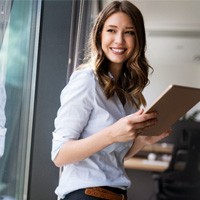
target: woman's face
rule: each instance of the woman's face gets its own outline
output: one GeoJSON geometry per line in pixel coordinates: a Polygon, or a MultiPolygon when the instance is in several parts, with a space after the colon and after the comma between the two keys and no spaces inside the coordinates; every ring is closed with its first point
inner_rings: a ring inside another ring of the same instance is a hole
{"type": "Polygon", "coordinates": [[[102,49],[105,54],[107,58],[111,63],[109,64],[116,66],[116,65],[122,67],[123,63],[129,58],[130,58],[133,53],[135,45],[135,30],[134,25],[130,17],[126,14],[122,12],[118,12],[113,14],[105,21],[103,28],[101,36],[101,43],[102,49]]]}

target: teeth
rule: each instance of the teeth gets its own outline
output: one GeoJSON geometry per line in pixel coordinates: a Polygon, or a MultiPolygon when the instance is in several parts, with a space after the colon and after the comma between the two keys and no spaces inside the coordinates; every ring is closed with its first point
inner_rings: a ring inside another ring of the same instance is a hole
{"type": "Polygon", "coordinates": [[[118,49],[112,48],[113,51],[119,53],[124,52],[126,50],[124,49],[118,49]]]}

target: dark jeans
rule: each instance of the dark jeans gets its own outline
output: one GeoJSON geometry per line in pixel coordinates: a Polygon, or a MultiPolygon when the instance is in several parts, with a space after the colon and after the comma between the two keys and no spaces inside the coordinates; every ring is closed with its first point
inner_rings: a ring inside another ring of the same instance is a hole
{"type": "MultiPolygon", "coordinates": [[[[64,199],[62,200],[103,200],[105,199],[95,197],[89,196],[85,194],[85,189],[79,189],[81,190],[77,190],[66,195],[64,199]]],[[[127,192],[123,190],[115,188],[106,187],[102,187],[104,188],[114,192],[120,194],[120,193],[126,195],[127,192]]]]}
{"type": "Polygon", "coordinates": [[[102,199],[94,197],[89,196],[84,193],[85,191],[85,189],[79,189],[81,190],[77,190],[66,195],[64,199],[62,200],[102,200],[102,199]]]}

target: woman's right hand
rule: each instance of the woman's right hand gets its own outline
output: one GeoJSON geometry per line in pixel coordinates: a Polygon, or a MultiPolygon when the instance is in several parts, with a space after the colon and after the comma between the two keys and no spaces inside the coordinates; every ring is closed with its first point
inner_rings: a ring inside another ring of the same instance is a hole
{"type": "Polygon", "coordinates": [[[143,109],[135,113],[126,117],[122,118],[112,125],[88,137],[82,139],[74,140],[70,140],[63,144],[54,160],[55,165],[59,167],[68,164],[77,162],[83,160],[97,152],[116,142],[124,142],[133,141],[142,130],[146,128],[155,124],[157,120],[156,121],[157,114],[155,113],[145,114],[143,109]]]}
{"type": "Polygon", "coordinates": [[[157,120],[157,113],[155,112],[148,113],[144,113],[144,109],[140,109],[139,111],[133,114],[127,116],[120,119],[110,127],[111,129],[111,135],[113,139],[113,143],[116,142],[126,142],[134,140],[138,135],[139,134],[145,129],[156,124],[157,120]]]}

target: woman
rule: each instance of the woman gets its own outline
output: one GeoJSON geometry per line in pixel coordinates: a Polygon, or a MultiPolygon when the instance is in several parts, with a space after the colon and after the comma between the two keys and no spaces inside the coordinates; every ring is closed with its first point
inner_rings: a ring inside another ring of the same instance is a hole
{"type": "Polygon", "coordinates": [[[61,106],[58,111],[55,121],[55,130],[53,134],[52,159],[56,166],[63,167],[63,169],[59,183],[55,193],[62,199],[69,200],[82,200],[111,199],[115,200],[120,199],[126,199],[126,190],[131,184],[129,179],[126,175],[123,165],[124,160],[133,156],[146,145],[154,143],[168,135],[171,131],[167,131],[159,136],[150,137],[140,136],[142,130],[156,124],[157,118],[157,113],[144,114],[143,109],[139,109],[141,105],[145,105],[145,100],[142,94],[144,88],[148,82],[148,74],[150,67],[147,62],[145,56],[145,44],[146,46],[143,18],[139,10],[134,5],[127,1],[114,1],[102,10],[97,18],[91,33],[90,44],[90,60],[81,68],[73,73],[68,84],[63,90],[61,94],[61,106]]]}

